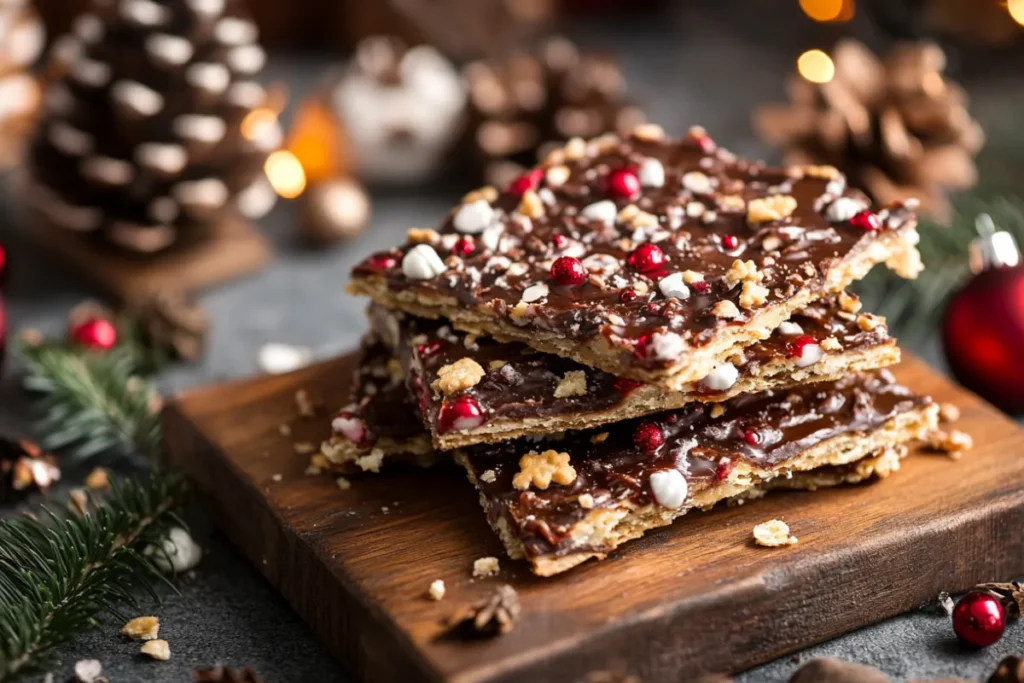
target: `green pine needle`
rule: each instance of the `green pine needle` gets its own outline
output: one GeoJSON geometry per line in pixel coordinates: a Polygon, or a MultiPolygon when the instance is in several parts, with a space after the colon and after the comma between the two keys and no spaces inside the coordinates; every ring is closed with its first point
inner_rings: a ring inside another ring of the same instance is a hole
{"type": "Polygon", "coordinates": [[[148,378],[158,362],[153,353],[125,326],[121,332],[121,342],[111,351],[90,351],[63,341],[46,340],[38,344],[22,341],[17,348],[28,369],[23,386],[37,397],[37,407],[41,416],[35,426],[41,446],[46,450],[67,452],[76,459],[87,459],[101,454],[130,455],[140,452],[152,458],[158,456],[161,439],[159,416],[161,401],[148,378]]]}
{"type": "Polygon", "coordinates": [[[155,598],[154,585],[166,580],[142,550],[166,536],[167,525],[176,519],[172,511],[179,506],[185,489],[182,478],[157,471],[146,485],[129,482],[116,485],[108,498],[83,515],[59,516],[47,511],[43,520],[26,517],[0,521],[0,683],[6,683],[42,673],[54,661],[54,648],[95,624],[95,617],[104,610],[118,615],[118,607],[136,605],[135,593],[142,588],[155,598]]]}

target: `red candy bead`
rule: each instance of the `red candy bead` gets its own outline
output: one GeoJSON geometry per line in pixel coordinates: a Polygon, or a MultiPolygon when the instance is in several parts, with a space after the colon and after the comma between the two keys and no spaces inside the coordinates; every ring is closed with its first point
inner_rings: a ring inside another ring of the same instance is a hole
{"type": "Polygon", "coordinates": [[[416,350],[419,356],[422,358],[428,357],[436,353],[441,349],[443,345],[441,341],[436,340],[431,342],[418,345],[416,350]]]}
{"type": "Polygon", "coordinates": [[[86,348],[98,350],[110,350],[118,343],[118,335],[115,326],[108,320],[101,318],[93,318],[81,322],[70,330],[70,338],[76,343],[86,348]]]}
{"type": "Polygon", "coordinates": [[[641,191],[641,184],[636,172],[630,169],[617,169],[609,174],[607,178],[607,186],[606,191],[609,196],[616,199],[633,200],[639,196],[641,191]]]}
{"type": "Polygon", "coordinates": [[[624,303],[629,303],[637,299],[637,294],[635,290],[631,288],[627,288],[622,290],[619,295],[620,301],[624,303]]]}
{"type": "Polygon", "coordinates": [[[552,279],[559,285],[568,286],[576,286],[582,284],[587,278],[587,272],[579,259],[569,256],[563,256],[556,259],[553,263],[550,271],[552,279]]]}
{"type": "Polygon", "coordinates": [[[802,356],[804,348],[810,345],[814,345],[818,344],[817,340],[808,335],[802,335],[797,337],[788,344],[787,349],[788,355],[794,358],[798,358],[802,356]]]}
{"type": "Polygon", "coordinates": [[[983,591],[971,591],[962,597],[955,606],[952,615],[953,628],[956,635],[963,643],[980,648],[992,645],[1002,637],[1006,624],[1005,610],[997,597],[983,591]]]}
{"type": "Polygon", "coordinates": [[[469,237],[461,237],[454,243],[452,250],[453,253],[459,256],[467,256],[473,253],[476,247],[474,240],[469,237]]]}
{"type": "Polygon", "coordinates": [[[618,378],[614,383],[614,388],[619,391],[624,393],[628,393],[643,385],[643,382],[628,378],[618,378]]]}
{"type": "Polygon", "coordinates": [[[660,427],[653,423],[646,422],[639,425],[634,432],[634,444],[643,452],[647,454],[653,454],[664,442],[664,435],[660,427]]]}
{"type": "Polygon", "coordinates": [[[710,291],[710,283],[706,281],[698,281],[690,284],[689,286],[693,289],[699,293],[704,294],[710,291]]]}
{"type": "Polygon", "coordinates": [[[543,171],[540,169],[533,169],[521,175],[515,179],[507,186],[506,191],[509,194],[520,197],[528,191],[535,191],[539,186],[543,178],[543,171]]]}
{"type": "Polygon", "coordinates": [[[642,273],[649,273],[661,269],[665,262],[665,257],[663,252],[656,244],[645,243],[636,248],[629,256],[627,260],[628,265],[634,269],[642,273]]]}
{"type": "Polygon", "coordinates": [[[568,239],[565,235],[559,234],[555,234],[552,238],[553,245],[556,250],[561,250],[565,248],[568,244],[568,239]]]}
{"type": "Polygon", "coordinates": [[[452,401],[445,400],[442,404],[438,417],[438,426],[439,432],[444,433],[454,430],[464,430],[473,429],[479,426],[484,422],[483,413],[476,399],[471,396],[461,396],[452,401]]]}
{"type": "Polygon", "coordinates": [[[743,433],[743,437],[746,442],[751,446],[756,446],[760,445],[761,441],[761,435],[757,430],[753,429],[746,429],[743,433]]]}
{"type": "Polygon", "coordinates": [[[723,235],[721,238],[721,243],[723,248],[729,251],[735,250],[739,245],[739,239],[734,235],[723,235]]]}
{"type": "Polygon", "coordinates": [[[396,266],[398,262],[396,257],[390,254],[375,254],[367,259],[365,263],[368,267],[380,270],[388,270],[396,266]]]}
{"type": "Polygon", "coordinates": [[[864,210],[859,212],[850,218],[850,225],[859,229],[866,231],[876,231],[881,229],[882,225],[880,220],[876,214],[868,210],[864,210]]]}

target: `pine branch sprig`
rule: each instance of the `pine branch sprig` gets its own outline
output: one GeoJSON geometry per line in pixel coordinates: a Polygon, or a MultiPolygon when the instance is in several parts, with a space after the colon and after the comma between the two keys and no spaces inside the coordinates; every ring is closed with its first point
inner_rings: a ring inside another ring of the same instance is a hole
{"type": "Polygon", "coordinates": [[[20,341],[17,351],[29,370],[23,382],[25,389],[38,397],[37,407],[40,414],[35,430],[44,449],[54,451],[68,451],[73,458],[86,459],[104,453],[130,455],[140,452],[152,458],[159,454],[161,398],[147,378],[159,362],[137,336],[126,330],[120,343],[109,351],[88,350],[64,341],[20,341]]]}
{"type": "Polygon", "coordinates": [[[178,520],[173,511],[181,504],[185,486],[181,476],[157,471],[145,485],[128,482],[116,485],[105,501],[95,504],[86,514],[62,516],[47,511],[43,520],[27,517],[0,521],[0,683],[6,683],[43,672],[53,660],[53,648],[94,624],[96,616],[104,610],[119,615],[118,608],[136,606],[135,594],[141,588],[155,597],[154,584],[167,581],[144,551],[149,546],[158,546],[169,524],[178,520]]]}

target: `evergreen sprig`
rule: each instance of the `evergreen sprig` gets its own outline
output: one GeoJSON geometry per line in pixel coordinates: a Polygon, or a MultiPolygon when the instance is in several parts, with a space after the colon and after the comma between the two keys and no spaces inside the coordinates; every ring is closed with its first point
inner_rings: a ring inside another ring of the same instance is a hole
{"type": "Polygon", "coordinates": [[[130,456],[141,453],[152,458],[158,455],[161,437],[159,415],[161,402],[149,378],[161,361],[139,338],[130,325],[121,325],[120,342],[110,351],[89,350],[65,341],[47,340],[20,341],[17,351],[29,370],[23,382],[26,389],[38,398],[37,406],[40,416],[35,426],[41,446],[47,450],[66,452],[75,459],[87,459],[101,454],[130,456]]]}
{"type": "Polygon", "coordinates": [[[42,519],[26,517],[0,521],[0,683],[5,683],[41,673],[53,662],[54,647],[92,626],[98,613],[108,611],[122,618],[117,609],[136,606],[135,592],[143,589],[156,598],[155,584],[166,580],[143,550],[164,537],[184,494],[184,481],[175,474],[155,472],[147,484],[119,483],[105,500],[92,506],[87,514],[58,515],[47,510],[42,519]]]}

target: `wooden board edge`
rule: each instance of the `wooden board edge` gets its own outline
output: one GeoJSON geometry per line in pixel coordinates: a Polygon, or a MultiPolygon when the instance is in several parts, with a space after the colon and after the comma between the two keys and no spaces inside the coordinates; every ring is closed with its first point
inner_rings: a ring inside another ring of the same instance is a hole
{"type": "Polygon", "coordinates": [[[268,506],[266,498],[225,458],[219,455],[217,446],[195,429],[188,414],[179,404],[172,402],[163,410],[162,419],[165,436],[165,458],[185,470],[204,508],[218,528],[234,532],[224,534],[302,618],[330,652],[361,680],[443,680],[426,659],[380,609],[359,599],[350,579],[331,572],[323,558],[317,556],[314,546],[288,525],[268,506]],[[228,489],[220,484],[229,480],[237,491],[239,481],[244,483],[242,496],[233,496],[229,502],[218,493],[228,489]],[[295,589],[310,582],[330,588],[313,599],[311,595],[295,589]],[[272,572],[262,553],[274,552],[278,555],[277,572],[272,572]],[[398,643],[399,656],[390,644],[398,643]],[[303,568],[313,567],[312,576],[303,568]]]}

